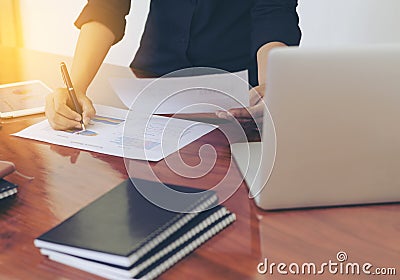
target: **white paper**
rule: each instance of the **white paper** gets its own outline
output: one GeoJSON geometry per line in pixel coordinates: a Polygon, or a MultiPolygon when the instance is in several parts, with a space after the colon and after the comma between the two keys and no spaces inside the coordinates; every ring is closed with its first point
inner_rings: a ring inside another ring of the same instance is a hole
{"type": "Polygon", "coordinates": [[[131,78],[109,78],[111,86],[124,104],[129,108],[134,111],[140,110],[149,114],[202,113],[212,113],[218,110],[227,110],[233,108],[241,108],[249,105],[249,90],[247,70],[235,73],[229,73],[184,77],[173,77],[150,79],[138,79],[133,74],[131,78]]]}
{"type": "Polygon", "coordinates": [[[157,161],[180,149],[216,128],[214,125],[191,121],[157,116],[141,115],[127,110],[119,109],[107,106],[95,105],[97,115],[87,127],[87,130],[81,133],[76,131],[57,131],[52,129],[47,120],[40,122],[12,135],[16,136],[50,143],[85,150],[132,159],[136,159],[152,161],[157,161]]]}

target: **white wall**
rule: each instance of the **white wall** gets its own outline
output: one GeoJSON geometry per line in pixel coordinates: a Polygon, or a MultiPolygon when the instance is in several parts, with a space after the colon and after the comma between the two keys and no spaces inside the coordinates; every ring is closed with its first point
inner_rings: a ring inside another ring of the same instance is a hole
{"type": "Polygon", "coordinates": [[[20,0],[23,40],[23,42],[26,47],[31,49],[40,50],[61,54],[72,54],[74,45],[77,39],[78,31],[74,29],[72,24],[79,11],[86,1],[82,0],[59,1],[43,0],[37,0],[33,1],[29,0],[20,0]]]}
{"type": "MultiPolygon", "coordinates": [[[[82,9],[86,3],[86,0],[70,0],[66,1],[56,0],[20,0],[23,35],[23,39],[25,47],[36,50],[72,56],[79,34],[79,30],[73,24],[82,9]]],[[[137,1],[132,1],[131,11],[127,18],[128,23],[124,40],[113,46],[105,61],[107,62],[125,66],[129,65],[139,45],[140,37],[143,31],[145,21],[148,12],[150,0],[139,0],[137,1]]]]}
{"type": "MultiPolygon", "coordinates": [[[[328,45],[378,43],[400,43],[400,0],[299,0],[299,11],[303,33],[302,46],[316,45],[328,45]]],[[[87,1],[84,0],[70,0],[66,1],[54,0],[21,0],[22,24],[24,32],[24,43],[27,48],[72,56],[79,32],[72,24],[87,1]]],[[[138,46],[147,13],[150,0],[137,0],[132,2],[131,12],[128,17],[127,34],[123,41],[114,46],[106,59],[107,62],[125,66],[129,65],[138,46]]]]}
{"type": "Polygon", "coordinates": [[[301,18],[301,27],[303,31],[302,46],[323,45],[369,44],[376,43],[400,43],[400,0],[299,0],[299,6],[298,10],[301,18]]]}

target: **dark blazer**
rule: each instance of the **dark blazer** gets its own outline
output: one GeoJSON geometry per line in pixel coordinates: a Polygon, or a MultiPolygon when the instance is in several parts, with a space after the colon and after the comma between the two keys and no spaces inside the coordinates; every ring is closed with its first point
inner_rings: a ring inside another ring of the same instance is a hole
{"type": "MultiPolygon", "coordinates": [[[[257,72],[256,53],[259,48],[266,43],[276,41],[282,42],[288,45],[298,45],[301,37],[301,32],[298,25],[299,19],[296,10],[298,0],[152,0],[149,13],[139,48],[132,63],[131,67],[160,76],[175,70],[189,67],[202,66],[219,68],[228,71],[237,71],[245,69],[249,69],[250,82],[253,86],[257,84],[257,72]]],[[[115,35],[117,42],[123,38],[126,23],[125,16],[129,13],[131,1],[127,0],[89,0],[75,23],[77,27],[81,27],[84,23],[91,21],[98,21],[107,26],[115,35]]]]}

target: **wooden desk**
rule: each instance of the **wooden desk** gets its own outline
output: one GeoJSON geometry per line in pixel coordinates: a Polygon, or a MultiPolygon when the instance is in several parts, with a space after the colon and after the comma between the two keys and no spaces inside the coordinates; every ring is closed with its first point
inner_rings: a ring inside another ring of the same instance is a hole
{"type": "MultiPolygon", "coordinates": [[[[266,212],[257,209],[252,200],[248,200],[246,187],[243,183],[237,192],[223,204],[237,215],[237,221],[160,276],[160,279],[350,279],[348,275],[331,275],[327,271],[322,275],[310,276],[306,275],[279,275],[275,269],[274,275],[260,275],[257,271],[257,265],[266,258],[271,262],[286,264],[312,262],[318,265],[329,260],[336,261],[336,254],[340,251],[345,251],[349,258],[348,262],[371,263],[374,267],[397,268],[397,276],[356,275],[353,279],[398,279],[400,271],[400,204],[377,206],[347,207],[324,209],[266,212]]],[[[6,178],[20,185],[18,197],[0,205],[0,279],[101,279],[90,274],[50,261],[39,253],[38,249],[33,246],[33,240],[42,233],[51,228],[128,177],[124,164],[123,159],[14,137],[9,135],[45,118],[39,115],[5,122],[1,124],[0,135],[0,159],[13,161],[19,170],[28,175],[36,177],[30,182],[15,175],[6,178]]],[[[164,161],[151,164],[153,170],[163,182],[202,187],[212,186],[220,180],[230,162],[230,153],[229,146],[224,136],[217,130],[181,150],[181,154],[185,162],[192,165],[198,164],[198,149],[204,144],[210,144],[214,146],[218,154],[217,162],[211,173],[197,180],[183,178],[171,171],[164,161]]],[[[140,171],[147,163],[135,160],[135,168],[140,171]]],[[[235,181],[240,175],[238,170],[230,179],[235,181]]],[[[12,79],[1,74],[1,82],[12,79]]],[[[19,79],[31,78],[23,75],[19,79]]],[[[51,60],[56,56],[46,56],[51,60]]]]}

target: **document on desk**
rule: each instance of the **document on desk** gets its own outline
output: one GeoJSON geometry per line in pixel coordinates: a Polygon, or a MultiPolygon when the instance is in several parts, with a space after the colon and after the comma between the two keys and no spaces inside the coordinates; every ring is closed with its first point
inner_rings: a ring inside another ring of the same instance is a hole
{"type": "Polygon", "coordinates": [[[40,122],[12,135],[16,136],[79,149],[132,159],[146,160],[151,161],[158,161],[180,149],[213,130],[218,126],[209,124],[173,118],[151,115],[138,114],[125,110],[107,106],[95,105],[97,114],[92,120],[85,131],[74,130],[64,131],[57,131],[52,129],[47,120],[40,122]]]}
{"type": "Polygon", "coordinates": [[[168,77],[152,79],[148,78],[142,79],[137,78],[132,74],[132,78],[110,78],[109,80],[112,88],[126,106],[134,111],[139,108],[147,113],[165,114],[186,113],[213,113],[218,110],[227,110],[233,108],[241,108],[249,105],[249,93],[248,76],[247,70],[242,72],[182,77],[168,77]]]}

